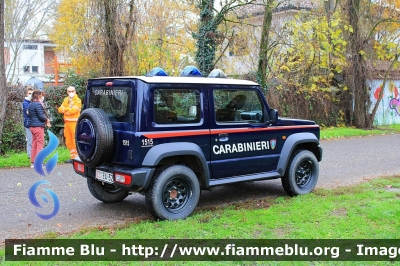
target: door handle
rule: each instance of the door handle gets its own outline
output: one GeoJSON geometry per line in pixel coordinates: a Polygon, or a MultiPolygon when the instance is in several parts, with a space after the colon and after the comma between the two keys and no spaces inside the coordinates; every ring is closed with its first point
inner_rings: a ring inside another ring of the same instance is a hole
{"type": "Polygon", "coordinates": [[[218,137],[219,141],[228,141],[229,137],[228,139],[228,134],[226,133],[220,133],[218,137]]]}

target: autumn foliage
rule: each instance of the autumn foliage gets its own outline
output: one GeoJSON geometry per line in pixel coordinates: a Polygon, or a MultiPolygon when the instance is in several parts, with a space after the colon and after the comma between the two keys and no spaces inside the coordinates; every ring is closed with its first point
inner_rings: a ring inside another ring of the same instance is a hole
{"type": "Polygon", "coordinates": [[[206,74],[214,67],[221,68],[230,76],[251,78],[261,80],[272,106],[278,109],[282,115],[312,119],[324,125],[355,125],[361,127],[370,127],[373,120],[370,110],[366,81],[372,76],[366,65],[367,61],[382,60],[392,62],[391,68],[397,68],[399,56],[399,13],[400,1],[391,0],[383,1],[322,1],[325,5],[317,5],[312,9],[296,9],[292,18],[278,23],[274,22],[266,28],[268,32],[263,38],[264,46],[260,44],[261,29],[264,25],[256,21],[252,8],[268,4],[267,10],[274,14],[286,1],[221,1],[218,6],[211,0],[180,1],[168,0],[137,1],[109,0],[96,1],[90,0],[61,0],[57,12],[57,19],[49,37],[58,44],[59,52],[70,58],[77,72],[83,75],[144,75],[157,66],[164,68],[169,75],[178,75],[185,65],[199,63],[206,74]],[[259,64],[260,48],[265,50],[265,60],[259,64]],[[118,69],[115,73],[109,70],[114,67],[118,69]]]}
{"type": "Polygon", "coordinates": [[[112,1],[112,6],[105,6],[109,1],[77,0],[62,0],[57,11],[58,17],[50,36],[58,45],[59,52],[64,52],[71,60],[78,73],[96,73],[101,76],[111,72],[103,67],[106,61],[114,62],[112,57],[119,57],[124,63],[123,69],[116,75],[143,75],[150,71],[153,67],[160,66],[170,73],[178,73],[180,64],[189,59],[194,52],[194,42],[187,30],[194,25],[189,18],[191,5],[184,5],[178,1],[167,0],[143,1],[112,1]],[[118,18],[113,19],[109,17],[113,24],[113,31],[106,25],[104,16],[114,16],[118,13],[118,18]],[[113,54],[111,49],[104,53],[110,39],[115,43],[114,48],[121,53],[113,54]],[[108,10],[113,8],[118,12],[104,13],[108,10]]]}

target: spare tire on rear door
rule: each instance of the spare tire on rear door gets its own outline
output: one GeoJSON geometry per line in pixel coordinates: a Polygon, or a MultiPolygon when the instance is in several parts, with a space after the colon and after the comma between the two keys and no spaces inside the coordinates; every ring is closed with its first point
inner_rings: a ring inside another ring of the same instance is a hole
{"type": "Polygon", "coordinates": [[[77,150],[80,158],[83,163],[89,167],[94,167],[102,165],[111,159],[113,147],[113,134],[112,125],[106,113],[102,109],[96,108],[90,108],[83,111],[78,119],[75,133],[77,150]]]}

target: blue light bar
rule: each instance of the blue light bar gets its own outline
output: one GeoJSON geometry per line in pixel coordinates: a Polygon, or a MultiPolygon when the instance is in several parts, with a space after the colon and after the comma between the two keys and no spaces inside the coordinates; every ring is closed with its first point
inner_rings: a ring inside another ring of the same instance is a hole
{"type": "Polygon", "coordinates": [[[215,69],[211,71],[208,77],[209,78],[227,78],[225,74],[222,70],[218,69],[215,69]]]}
{"type": "Polygon", "coordinates": [[[202,75],[202,74],[199,69],[198,69],[194,66],[186,66],[182,71],[180,75],[182,77],[195,77],[193,76],[201,77],[202,75]]]}
{"type": "Polygon", "coordinates": [[[166,72],[160,67],[156,67],[152,69],[146,76],[168,76],[166,72]]]}

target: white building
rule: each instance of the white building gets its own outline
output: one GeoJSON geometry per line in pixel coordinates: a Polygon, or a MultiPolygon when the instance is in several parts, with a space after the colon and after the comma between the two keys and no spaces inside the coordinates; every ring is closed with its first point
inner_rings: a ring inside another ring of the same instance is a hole
{"type": "Polygon", "coordinates": [[[48,40],[24,40],[22,41],[5,41],[5,51],[4,49],[7,82],[11,84],[15,84],[19,83],[23,84],[31,78],[34,77],[38,78],[44,81],[50,80],[54,75],[54,68],[50,64],[52,64],[54,59],[55,53],[54,49],[57,45],[48,40]],[[48,66],[44,65],[49,64],[48,66]]]}

